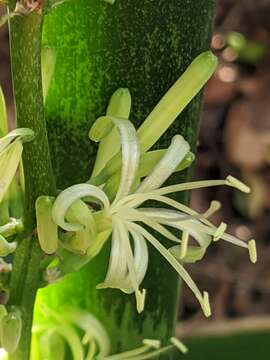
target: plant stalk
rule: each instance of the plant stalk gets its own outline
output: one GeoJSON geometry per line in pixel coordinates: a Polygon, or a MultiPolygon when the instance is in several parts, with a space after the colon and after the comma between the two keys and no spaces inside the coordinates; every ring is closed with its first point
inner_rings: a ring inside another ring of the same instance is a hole
{"type": "MultiPolygon", "coordinates": [[[[10,19],[10,44],[12,64],[13,90],[16,109],[17,126],[31,128],[35,133],[34,140],[24,145],[23,158],[23,163],[25,178],[25,193],[24,232],[20,237],[19,244],[13,260],[13,269],[11,277],[10,294],[10,299],[8,306],[16,306],[21,310],[23,323],[22,334],[17,351],[10,356],[10,360],[28,360],[30,355],[31,333],[33,311],[36,294],[40,281],[39,265],[43,256],[35,235],[35,201],[38,196],[44,194],[49,195],[55,193],[55,183],[50,158],[44,112],[41,75],[41,39],[43,19],[43,15],[34,12],[26,16],[10,19]]],[[[13,2],[9,10],[14,8],[15,2],[13,2]]]]}

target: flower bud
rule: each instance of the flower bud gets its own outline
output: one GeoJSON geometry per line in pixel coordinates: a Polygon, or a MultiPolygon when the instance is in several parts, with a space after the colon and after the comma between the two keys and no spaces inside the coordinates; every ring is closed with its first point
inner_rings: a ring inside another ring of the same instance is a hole
{"type": "Polygon", "coordinates": [[[2,346],[8,353],[12,354],[16,351],[18,344],[20,340],[22,327],[22,321],[21,316],[19,311],[15,309],[9,313],[4,316],[1,320],[0,324],[1,334],[1,342],[2,346]]]}

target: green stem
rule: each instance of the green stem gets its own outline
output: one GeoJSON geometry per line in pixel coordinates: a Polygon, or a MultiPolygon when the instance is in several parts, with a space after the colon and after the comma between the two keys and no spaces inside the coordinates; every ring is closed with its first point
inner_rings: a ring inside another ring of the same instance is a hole
{"type": "Polygon", "coordinates": [[[32,319],[33,310],[36,294],[40,280],[39,265],[43,255],[36,239],[33,235],[35,228],[35,201],[38,196],[44,194],[49,195],[55,192],[54,178],[50,158],[46,127],[44,116],[43,100],[41,76],[41,36],[43,16],[33,12],[29,16],[13,18],[10,22],[10,40],[12,63],[13,86],[18,127],[29,127],[35,132],[35,139],[24,146],[23,161],[26,187],[25,192],[25,229],[14,258],[10,289],[10,300],[8,305],[16,305],[21,309],[23,323],[22,336],[16,353],[10,356],[12,360],[28,360],[30,351],[32,319]]]}

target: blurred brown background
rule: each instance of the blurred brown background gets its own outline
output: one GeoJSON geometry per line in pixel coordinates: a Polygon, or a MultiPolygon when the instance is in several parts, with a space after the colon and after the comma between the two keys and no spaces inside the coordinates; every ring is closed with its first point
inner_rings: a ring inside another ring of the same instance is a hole
{"type": "MultiPolygon", "coordinates": [[[[194,177],[198,179],[223,178],[229,173],[242,179],[252,187],[252,194],[248,196],[239,194],[233,191],[219,188],[193,192],[192,197],[192,206],[200,211],[207,209],[210,201],[214,199],[220,200],[224,206],[214,219],[217,224],[222,220],[229,224],[229,231],[245,240],[257,238],[259,261],[255,266],[249,263],[247,252],[228,244],[216,243],[202,262],[189,267],[191,273],[200,287],[209,291],[212,299],[213,315],[211,320],[203,319],[196,301],[188,289],[184,286],[180,317],[185,319],[184,324],[179,327],[179,334],[229,332],[250,328],[270,330],[270,223],[270,105],[270,58],[269,53],[270,31],[270,0],[220,0],[218,5],[214,33],[212,40],[212,49],[219,55],[219,66],[215,75],[209,83],[205,92],[205,101],[194,177]]],[[[0,32],[0,82],[6,95],[9,115],[12,124],[14,117],[11,86],[7,27],[1,27],[0,32]]],[[[5,10],[0,7],[0,13],[5,10]]]]}

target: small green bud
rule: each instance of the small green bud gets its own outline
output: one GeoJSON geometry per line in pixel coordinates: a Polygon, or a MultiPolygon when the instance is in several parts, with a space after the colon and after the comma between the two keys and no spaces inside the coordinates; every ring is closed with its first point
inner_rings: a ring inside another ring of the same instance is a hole
{"type": "Polygon", "coordinates": [[[35,207],[36,207],[37,228],[38,238],[41,248],[46,254],[51,254],[55,253],[58,247],[58,230],[57,226],[53,221],[51,216],[54,199],[53,197],[45,196],[40,196],[36,201],[35,207]]]}
{"type": "Polygon", "coordinates": [[[3,257],[4,257],[12,253],[16,250],[17,244],[16,242],[10,242],[6,241],[6,240],[1,234],[0,236],[0,256],[3,257]]]}
{"type": "Polygon", "coordinates": [[[109,104],[107,110],[107,114],[108,116],[119,117],[124,119],[128,119],[130,114],[131,106],[131,96],[129,90],[126,88],[118,88],[113,94],[109,102],[109,104]]]}
{"type": "Polygon", "coordinates": [[[14,310],[5,315],[1,320],[0,324],[1,334],[1,342],[2,346],[8,353],[12,354],[16,351],[18,344],[20,340],[22,327],[22,321],[20,312],[16,309],[14,309],[14,310]]]}

